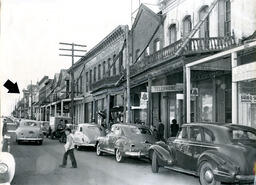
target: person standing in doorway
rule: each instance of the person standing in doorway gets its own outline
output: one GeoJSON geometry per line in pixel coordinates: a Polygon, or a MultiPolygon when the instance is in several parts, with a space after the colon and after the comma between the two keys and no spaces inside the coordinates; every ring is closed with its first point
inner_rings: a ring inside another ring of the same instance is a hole
{"type": "Polygon", "coordinates": [[[160,122],[158,126],[158,129],[157,132],[158,130],[157,135],[157,139],[161,141],[164,141],[164,124],[160,122]]]}
{"type": "Polygon", "coordinates": [[[67,137],[66,142],[65,146],[64,144],[65,152],[63,158],[62,166],[61,164],[60,167],[65,168],[67,164],[67,159],[69,155],[72,164],[72,168],[77,168],[77,165],[76,160],[74,154],[74,144],[73,135],[71,134],[71,130],[70,128],[66,128],[65,133],[67,137]]]}
{"type": "Polygon", "coordinates": [[[179,125],[177,124],[177,120],[175,119],[172,120],[171,129],[171,137],[176,137],[179,130],[179,125]]]}

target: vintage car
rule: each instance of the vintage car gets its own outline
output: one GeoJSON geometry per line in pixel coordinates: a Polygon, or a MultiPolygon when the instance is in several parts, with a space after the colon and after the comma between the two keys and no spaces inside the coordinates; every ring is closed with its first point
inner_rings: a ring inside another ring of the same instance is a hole
{"type": "Polygon", "coordinates": [[[39,144],[40,146],[43,142],[43,140],[44,136],[40,126],[40,122],[33,120],[22,120],[21,119],[20,124],[16,131],[16,141],[19,145],[22,142],[35,142],[39,144]]]}
{"type": "Polygon", "coordinates": [[[15,173],[15,161],[13,155],[9,153],[10,149],[10,141],[11,137],[8,135],[7,130],[3,128],[4,126],[3,120],[4,119],[0,118],[0,185],[10,185],[15,173]]]}
{"type": "Polygon", "coordinates": [[[145,126],[132,124],[114,124],[111,128],[111,132],[110,132],[104,137],[99,137],[97,141],[97,143],[96,152],[98,156],[102,155],[103,152],[115,155],[117,163],[118,162],[122,162],[124,158],[129,156],[132,157],[148,157],[148,150],[151,145],[155,143],[155,139],[151,130],[145,126]]]}
{"type": "Polygon", "coordinates": [[[77,148],[85,146],[89,146],[96,147],[96,142],[98,137],[102,137],[105,136],[105,130],[100,126],[96,124],[86,123],[80,123],[82,124],[78,124],[78,126],[75,132],[74,133],[74,139],[75,147],[77,148]]]}
{"type": "Polygon", "coordinates": [[[191,124],[184,124],[177,137],[173,139],[169,139],[166,143],[162,142],[158,142],[150,147],[150,152],[152,160],[152,172],[157,173],[160,167],[164,167],[173,170],[198,176],[202,185],[214,184],[220,184],[220,182],[231,183],[252,183],[254,180],[253,170],[256,164],[256,130],[250,127],[231,124],[221,124],[223,125],[216,124],[195,123],[191,124]]]}

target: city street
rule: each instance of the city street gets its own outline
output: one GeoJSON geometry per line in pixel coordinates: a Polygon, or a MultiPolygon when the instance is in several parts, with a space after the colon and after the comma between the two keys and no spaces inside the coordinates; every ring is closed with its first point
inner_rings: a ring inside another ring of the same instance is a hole
{"type": "Polygon", "coordinates": [[[134,184],[143,185],[154,185],[158,184],[165,185],[165,184],[194,185],[200,184],[198,178],[191,176],[178,173],[165,169],[161,169],[159,174],[152,174],[150,164],[146,161],[134,159],[128,159],[123,162],[125,163],[117,163],[114,157],[109,155],[98,157],[93,149],[88,148],[80,151],[76,151],[75,154],[78,164],[78,168],[74,169],[70,168],[71,165],[69,160],[67,168],[59,168],[58,166],[61,162],[64,150],[63,145],[56,140],[45,139],[45,140],[42,146],[30,144],[26,144],[18,145],[14,142],[12,142],[11,151],[15,158],[16,162],[16,172],[13,180],[12,185],[76,185],[84,184],[91,185],[136,185],[134,184]]]}

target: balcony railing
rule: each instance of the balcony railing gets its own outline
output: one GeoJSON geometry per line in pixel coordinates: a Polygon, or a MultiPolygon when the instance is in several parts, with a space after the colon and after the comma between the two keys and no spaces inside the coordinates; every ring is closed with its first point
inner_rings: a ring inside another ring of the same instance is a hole
{"type": "MultiPolygon", "coordinates": [[[[182,55],[194,54],[198,53],[202,53],[214,51],[218,51],[226,49],[233,47],[236,43],[234,37],[212,37],[210,38],[192,38],[184,48],[182,55]]],[[[132,65],[130,69],[131,76],[144,71],[152,67],[168,60],[174,57],[175,52],[179,49],[182,44],[182,40],[179,40],[174,43],[158,51],[153,54],[146,57],[142,59],[135,64],[132,65]]]]}
{"type": "Polygon", "coordinates": [[[120,79],[121,75],[114,75],[116,76],[105,77],[102,79],[94,83],[92,83],[91,88],[92,91],[96,91],[94,90],[110,87],[112,86],[120,79]]]}

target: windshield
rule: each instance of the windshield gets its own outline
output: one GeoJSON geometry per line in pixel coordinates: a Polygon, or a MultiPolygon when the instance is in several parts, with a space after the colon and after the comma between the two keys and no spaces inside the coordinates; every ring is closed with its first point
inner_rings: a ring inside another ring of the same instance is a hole
{"type": "Polygon", "coordinates": [[[230,138],[233,140],[255,140],[256,142],[256,132],[243,130],[234,129],[230,129],[229,134],[230,138]]]}
{"type": "Polygon", "coordinates": [[[26,126],[35,127],[39,127],[40,126],[39,123],[33,122],[24,122],[23,125],[26,126]]]}

